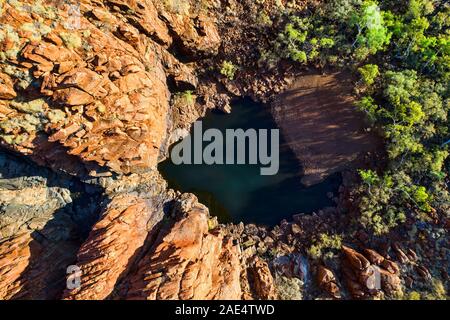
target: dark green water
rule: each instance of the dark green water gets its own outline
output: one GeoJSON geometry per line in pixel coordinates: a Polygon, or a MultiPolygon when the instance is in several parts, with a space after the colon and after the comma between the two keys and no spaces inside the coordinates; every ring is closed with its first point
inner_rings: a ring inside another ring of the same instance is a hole
{"type": "MultiPolygon", "coordinates": [[[[320,208],[333,205],[330,199],[326,196],[327,192],[336,192],[341,182],[340,175],[331,176],[326,181],[308,188],[300,183],[300,166],[295,156],[285,142],[280,132],[280,164],[278,174],[271,176],[260,175],[260,165],[174,165],[169,159],[159,164],[159,170],[168,182],[170,187],[183,192],[190,192],[196,194],[200,201],[208,207],[212,215],[218,216],[221,222],[239,222],[275,225],[283,219],[291,220],[292,215],[302,213],[309,213],[320,208]]],[[[223,132],[227,129],[273,129],[277,128],[268,108],[245,99],[234,104],[232,113],[228,115],[212,111],[203,120],[203,130],[210,128],[217,128],[223,132]]]]}

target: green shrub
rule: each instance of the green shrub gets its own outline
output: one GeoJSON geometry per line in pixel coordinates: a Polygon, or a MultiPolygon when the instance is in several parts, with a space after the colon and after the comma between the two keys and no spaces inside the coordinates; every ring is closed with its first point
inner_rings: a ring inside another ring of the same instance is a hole
{"type": "Polygon", "coordinates": [[[432,291],[429,293],[425,295],[425,299],[430,300],[447,300],[448,298],[446,290],[441,280],[433,279],[432,282],[432,291]]]}
{"type": "Polygon", "coordinates": [[[377,65],[369,64],[359,68],[358,70],[364,82],[367,86],[371,86],[375,81],[375,80],[379,75],[380,74],[379,69],[377,65]]]}
{"type": "Polygon", "coordinates": [[[228,61],[223,61],[220,71],[221,74],[226,77],[230,80],[232,80],[234,79],[237,68],[232,62],[228,61]]]}
{"type": "Polygon", "coordinates": [[[331,236],[325,233],[322,233],[313,241],[313,245],[307,250],[309,256],[314,259],[317,259],[321,257],[326,249],[330,250],[331,249],[340,249],[342,246],[342,237],[339,235],[331,235],[331,236]]]}
{"type": "Polygon", "coordinates": [[[413,291],[409,293],[406,299],[409,300],[421,300],[421,296],[419,292],[415,291],[413,291]]]}
{"type": "Polygon", "coordinates": [[[189,105],[191,106],[195,104],[195,96],[194,96],[192,91],[188,90],[187,91],[181,92],[176,94],[175,97],[176,103],[178,103],[182,105],[189,105]]]}
{"type": "Polygon", "coordinates": [[[285,26],[283,32],[280,32],[274,45],[275,52],[282,58],[290,59],[299,63],[304,64],[311,62],[315,62],[326,59],[326,55],[335,45],[335,41],[321,28],[317,28],[309,18],[302,18],[295,16],[290,16],[289,21],[285,26]]]}

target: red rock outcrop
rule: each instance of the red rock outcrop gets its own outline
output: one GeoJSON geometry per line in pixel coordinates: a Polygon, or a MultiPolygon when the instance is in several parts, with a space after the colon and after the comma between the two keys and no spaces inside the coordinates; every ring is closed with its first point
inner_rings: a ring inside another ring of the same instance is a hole
{"type": "MultiPolygon", "coordinates": [[[[187,128],[194,117],[171,119],[169,86],[176,91],[191,90],[197,87],[198,81],[193,68],[180,62],[172,52],[178,51],[192,57],[215,54],[220,44],[220,38],[213,20],[193,1],[174,2],[123,0],[92,1],[84,0],[75,2],[44,1],[38,10],[33,9],[33,0],[2,2],[0,45],[2,51],[0,66],[0,143],[2,147],[30,157],[39,164],[82,177],[88,174],[95,177],[112,175],[110,171],[126,175],[155,169],[162,152],[166,149],[172,127],[187,128]]],[[[113,296],[119,286],[125,298],[236,299],[241,297],[240,280],[240,254],[238,246],[219,228],[212,230],[207,209],[192,199],[177,212],[174,225],[158,230],[162,212],[155,207],[150,196],[129,194],[118,195],[111,193],[111,201],[79,250],[74,262],[74,245],[66,254],[54,257],[63,246],[35,240],[31,231],[2,241],[0,248],[0,266],[3,277],[0,286],[1,298],[39,297],[54,298],[60,294],[60,286],[50,293],[42,294],[42,288],[48,287],[48,274],[42,271],[55,269],[45,263],[45,257],[60,269],[55,274],[59,283],[66,281],[60,271],[74,263],[81,269],[81,287],[63,292],[66,299],[103,299],[113,296]],[[158,272],[162,267],[172,278],[162,277],[158,272]]]]}
{"type": "Polygon", "coordinates": [[[9,240],[3,241],[0,244],[0,300],[8,299],[14,296],[21,288],[20,282],[18,281],[22,273],[27,268],[31,254],[29,245],[32,240],[29,233],[22,233],[9,240]]]}
{"type": "Polygon", "coordinates": [[[129,277],[123,286],[123,296],[128,299],[240,299],[241,295],[240,280],[239,248],[233,245],[232,239],[224,237],[221,230],[209,230],[208,215],[208,209],[197,202],[196,198],[188,196],[182,200],[178,213],[178,220],[171,226],[164,227],[154,245],[138,264],[136,272],[129,277]]]}
{"type": "Polygon", "coordinates": [[[78,253],[76,265],[81,269],[81,287],[65,291],[64,298],[69,299],[82,299],[97,300],[107,298],[112,292],[121,275],[126,274],[137,256],[149,233],[162,217],[162,213],[154,210],[151,200],[140,198],[134,195],[127,194],[114,197],[93,228],[88,238],[81,247],[78,253]]]}
{"type": "Polygon", "coordinates": [[[273,277],[268,265],[267,262],[256,256],[253,260],[253,263],[250,269],[252,273],[254,284],[254,288],[257,298],[265,300],[273,300],[277,298],[276,290],[273,277]]]}
{"type": "MultiPolygon", "coordinates": [[[[197,5],[196,3],[190,4],[187,1],[179,5],[181,8],[170,7],[164,10],[160,10],[161,16],[168,21],[171,31],[175,33],[177,37],[181,40],[182,47],[189,53],[194,54],[205,54],[210,55],[216,53],[221,41],[221,40],[213,21],[209,18],[207,13],[197,12],[193,19],[193,23],[191,23],[192,18],[185,14],[185,13],[189,11],[191,6],[197,5]]],[[[157,4],[160,9],[164,4],[158,1],[157,4]]]]}
{"type": "Polygon", "coordinates": [[[323,266],[319,266],[317,272],[317,280],[319,287],[323,290],[333,298],[336,299],[340,299],[341,297],[340,290],[337,284],[337,281],[334,274],[331,270],[326,268],[323,266]]]}
{"type": "Polygon", "coordinates": [[[26,232],[0,242],[0,300],[19,299],[58,299],[61,289],[65,284],[65,271],[68,265],[70,265],[77,248],[76,244],[64,241],[56,242],[40,239],[35,239],[38,237],[30,232],[26,232]]]}
{"type": "Polygon", "coordinates": [[[38,11],[29,10],[31,1],[24,0],[13,3],[4,2],[0,19],[2,30],[0,46],[4,52],[0,82],[0,109],[2,121],[0,128],[0,141],[3,146],[31,157],[39,163],[80,175],[70,162],[81,161],[93,177],[100,171],[95,167],[104,167],[118,173],[142,172],[156,167],[161,150],[165,147],[170,122],[168,78],[172,79],[177,85],[195,87],[197,80],[192,69],[182,64],[167,50],[174,40],[169,34],[176,34],[176,40],[187,50],[197,53],[214,53],[221,42],[214,23],[187,2],[185,9],[173,8],[162,2],[126,0],[86,1],[70,3],[48,2],[38,11]],[[28,99],[14,100],[20,94],[28,99]],[[53,152],[45,152],[49,143],[53,152]],[[75,157],[65,157],[64,153],[75,157]]]}
{"type": "MultiPolygon", "coordinates": [[[[347,291],[339,288],[341,277],[353,298],[373,298],[385,293],[392,299],[401,290],[400,271],[407,288],[424,297],[440,277],[446,280],[440,285],[448,287],[446,235],[440,229],[450,227],[450,220],[439,221],[438,212],[429,212],[432,222],[415,225],[420,241],[414,242],[414,251],[396,244],[381,253],[370,249],[356,250],[344,246],[342,266],[333,254],[311,261],[302,256],[313,234],[333,232],[354,244],[370,243],[371,235],[361,229],[354,238],[344,227],[353,217],[354,198],[345,177],[339,200],[334,193],[329,196],[341,203],[338,208],[295,217],[295,223],[282,222],[273,229],[249,224],[219,226],[195,197],[167,191],[165,183],[153,176],[157,163],[164,156],[168,146],[188,131],[191,124],[210,107],[229,113],[231,96],[249,96],[265,102],[288,86],[299,69],[284,61],[270,70],[262,70],[263,59],[255,59],[260,53],[273,48],[273,30],[249,17],[269,18],[274,26],[283,26],[284,15],[272,14],[273,8],[280,12],[280,5],[299,12],[312,4],[308,1],[295,1],[97,0],[2,0],[0,4],[0,147],[29,157],[39,164],[58,171],[57,178],[48,180],[36,166],[29,170],[14,165],[0,152],[0,299],[243,299],[314,298],[318,288],[309,284],[311,269],[316,271],[318,287],[333,298],[348,298],[347,291]],[[217,79],[203,73],[221,65],[226,59],[238,66],[234,81],[219,75],[217,79]],[[67,266],[74,264],[81,268],[81,287],[65,291],[67,266]],[[177,206],[171,214],[164,211],[176,196],[177,206]],[[111,202],[101,211],[98,204],[107,199],[111,202]],[[216,27],[214,15],[220,18],[220,37],[216,27]],[[220,54],[212,59],[199,59],[216,53],[220,46],[220,54]],[[194,91],[188,102],[181,92],[194,91]],[[61,170],[72,175],[73,180],[68,180],[61,170]],[[391,253],[401,265],[391,261],[391,253]],[[426,244],[426,237],[435,238],[426,244]]],[[[351,77],[341,74],[304,76],[287,91],[282,102],[296,108],[298,99],[314,100],[301,114],[296,110],[275,106],[276,117],[303,155],[304,184],[313,184],[357,161],[360,154],[376,147],[379,141],[360,129],[361,122],[352,115],[351,77]],[[337,118],[330,118],[327,110],[337,103],[341,108],[337,118]]],[[[406,241],[411,232],[394,231],[380,239],[406,241]]]]}
{"type": "Polygon", "coordinates": [[[0,73],[0,99],[4,99],[8,100],[10,99],[14,99],[17,95],[13,87],[13,83],[10,77],[4,73],[0,73]]]}

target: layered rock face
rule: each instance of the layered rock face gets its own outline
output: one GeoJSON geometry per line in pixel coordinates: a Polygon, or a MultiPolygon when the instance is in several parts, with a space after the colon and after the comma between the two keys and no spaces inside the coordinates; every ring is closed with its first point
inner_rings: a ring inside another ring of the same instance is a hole
{"type": "Polygon", "coordinates": [[[65,291],[64,299],[102,299],[109,298],[142,299],[241,299],[240,274],[241,270],[239,246],[213,223],[206,207],[198,203],[194,195],[186,195],[176,201],[173,220],[162,222],[163,211],[155,211],[149,200],[130,195],[121,195],[113,199],[79,251],[76,264],[81,270],[81,287],[65,291]]]}
{"type": "Polygon", "coordinates": [[[2,13],[0,18],[2,55],[1,59],[0,90],[1,143],[5,147],[25,155],[29,155],[39,163],[79,175],[84,174],[96,176],[109,170],[118,173],[142,172],[154,168],[171,127],[169,107],[169,82],[180,88],[184,87],[195,88],[197,81],[192,70],[178,61],[168,50],[175,45],[193,54],[210,54],[216,51],[220,42],[215,26],[205,15],[185,1],[182,9],[157,1],[117,1],[99,1],[64,2],[43,1],[36,4],[32,1],[2,2],[2,13]]]}
{"type": "Polygon", "coordinates": [[[103,210],[98,202],[88,215],[89,202],[95,199],[96,186],[88,192],[90,200],[82,197],[84,192],[69,176],[64,179],[43,168],[28,164],[12,156],[6,156],[8,161],[1,162],[0,199],[3,205],[0,217],[2,237],[0,243],[0,299],[106,299],[110,298],[133,299],[164,299],[168,298],[185,299],[240,299],[242,294],[240,282],[242,256],[237,242],[209,216],[208,209],[199,203],[193,195],[184,194],[173,200],[174,194],[167,191],[165,182],[160,177],[153,175],[137,183],[132,179],[122,182],[117,189],[116,181],[107,189],[125,191],[112,193],[105,198],[103,210]],[[71,265],[80,269],[80,286],[70,289],[65,286],[71,275],[66,272],[71,265]],[[36,173],[36,178],[14,177],[15,172],[27,174],[28,170],[36,173]],[[81,200],[74,199],[76,193],[81,193],[81,200]],[[95,219],[99,219],[93,226],[88,224],[95,219]],[[99,217],[94,214],[101,210],[99,217]],[[90,229],[89,236],[84,234],[90,229]]]}
{"type": "Polygon", "coordinates": [[[78,244],[76,241],[64,240],[60,243],[54,240],[48,240],[40,238],[32,233],[22,233],[1,242],[0,245],[0,272],[1,276],[0,287],[0,299],[55,299],[59,298],[61,290],[66,284],[65,276],[66,268],[74,262],[74,257],[78,248],[78,244]]]}
{"type": "Polygon", "coordinates": [[[277,295],[273,277],[267,262],[263,260],[256,256],[254,259],[251,269],[252,274],[254,281],[255,290],[256,296],[262,299],[267,300],[271,300],[276,299],[277,295]]]}
{"type": "Polygon", "coordinates": [[[392,297],[400,293],[405,282],[411,284],[419,276],[430,280],[431,275],[412,250],[398,244],[392,245],[391,256],[369,249],[357,250],[344,246],[337,256],[339,264],[322,266],[321,262],[307,259],[302,252],[305,247],[304,237],[309,237],[308,227],[320,232],[329,228],[317,222],[329,220],[318,216],[301,216],[291,223],[285,222],[272,229],[250,225],[218,225],[215,219],[209,216],[208,209],[199,203],[193,195],[186,194],[180,195],[166,189],[166,184],[157,173],[129,176],[120,181],[110,178],[105,183],[106,195],[98,194],[99,187],[86,185],[69,176],[62,176],[9,155],[1,155],[0,167],[2,175],[0,181],[0,299],[278,299],[299,299],[303,297],[316,297],[322,294],[327,298],[374,298],[384,294],[392,297]],[[76,266],[80,271],[80,286],[68,290],[66,283],[69,279],[68,266],[76,266]],[[266,252],[274,252],[276,256],[268,260],[266,252]],[[398,258],[394,263],[392,255],[398,258]]]}
{"type": "Polygon", "coordinates": [[[19,160],[15,157],[0,153],[0,299],[57,299],[66,283],[65,277],[67,266],[75,262],[77,252],[84,236],[88,232],[96,218],[96,212],[102,197],[97,186],[86,186],[71,177],[58,175],[47,169],[38,167],[19,160]]]}
{"type": "MultiPolygon", "coordinates": [[[[317,216],[296,217],[296,223],[285,222],[271,230],[253,225],[222,226],[209,216],[208,210],[191,195],[176,195],[166,191],[166,185],[157,175],[128,177],[123,182],[112,181],[106,189],[109,193],[106,205],[102,210],[95,205],[96,189],[59,175],[9,156],[1,155],[0,205],[0,299],[111,299],[240,299],[299,299],[304,291],[311,290],[313,298],[319,295],[308,278],[317,261],[309,261],[302,256],[302,250],[305,246],[302,237],[309,237],[312,231],[306,228],[328,220],[317,216]],[[62,293],[66,285],[66,268],[72,265],[80,267],[80,287],[62,293]],[[266,251],[277,253],[275,260],[267,259],[266,251]],[[87,221],[95,221],[97,209],[101,214],[93,227],[87,221]],[[84,234],[86,230],[91,230],[87,239],[84,234]],[[166,205],[172,203],[170,211],[166,205]],[[83,195],[77,200],[78,192],[83,195]]],[[[431,274],[411,249],[396,243],[391,247],[391,255],[370,249],[354,249],[344,246],[338,257],[342,258],[338,266],[319,266],[315,272],[317,287],[329,298],[375,298],[385,294],[392,297],[400,293],[404,283],[410,286],[421,277],[429,282],[431,274]]],[[[316,232],[326,229],[322,223],[316,232]]]]}
{"type": "Polygon", "coordinates": [[[340,290],[334,273],[329,269],[321,265],[321,266],[318,267],[317,274],[317,282],[320,288],[330,296],[335,299],[340,299],[341,297],[340,290]]]}
{"type": "Polygon", "coordinates": [[[163,211],[155,211],[151,199],[145,199],[129,194],[114,197],[99,220],[94,226],[88,238],[81,247],[77,255],[76,265],[80,268],[82,277],[81,286],[71,291],[67,290],[64,296],[69,299],[105,299],[111,294],[121,275],[127,272],[145,241],[149,233],[162,218],[163,211]]]}
{"type": "Polygon", "coordinates": [[[136,270],[123,285],[124,295],[127,299],[241,299],[239,249],[230,238],[225,237],[220,229],[211,229],[211,223],[207,208],[197,202],[194,197],[186,197],[180,200],[176,213],[179,217],[172,226],[163,227],[154,245],[142,259],[139,263],[136,270]]]}

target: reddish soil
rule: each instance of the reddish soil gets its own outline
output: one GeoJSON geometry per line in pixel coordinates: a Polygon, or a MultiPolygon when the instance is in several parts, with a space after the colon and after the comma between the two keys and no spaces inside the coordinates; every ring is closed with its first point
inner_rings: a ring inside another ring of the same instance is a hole
{"type": "Polygon", "coordinates": [[[355,165],[361,156],[380,147],[381,143],[380,138],[375,135],[364,130],[365,124],[363,114],[357,111],[353,103],[352,90],[353,86],[350,75],[345,73],[333,73],[324,75],[315,73],[301,76],[283,93],[278,97],[273,105],[272,110],[275,119],[292,149],[302,164],[303,175],[302,183],[308,186],[313,185],[322,181],[331,174],[347,169],[355,165]]]}

